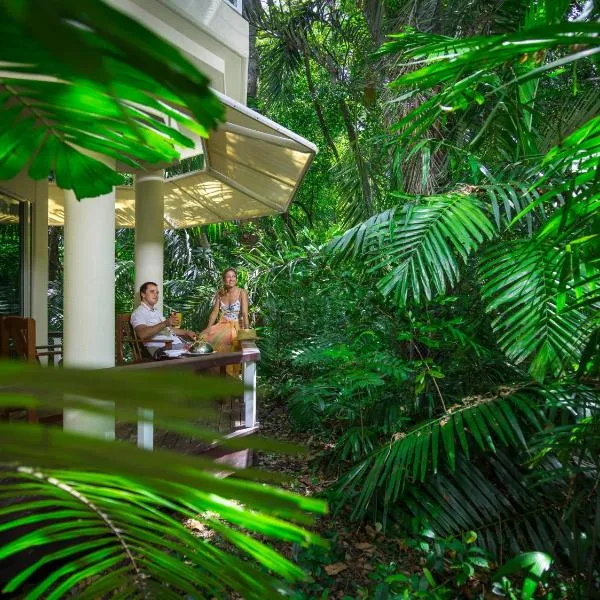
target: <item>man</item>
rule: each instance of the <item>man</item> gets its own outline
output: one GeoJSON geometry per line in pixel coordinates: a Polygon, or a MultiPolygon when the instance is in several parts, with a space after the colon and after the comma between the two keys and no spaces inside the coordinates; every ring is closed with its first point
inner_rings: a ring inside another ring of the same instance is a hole
{"type": "Polygon", "coordinates": [[[164,347],[166,342],[171,341],[173,349],[184,348],[184,343],[177,335],[183,335],[195,339],[196,335],[193,331],[177,328],[177,316],[173,313],[166,319],[160,311],[155,308],[159,298],[159,293],[157,284],[153,282],[145,282],[140,288],[141,303],[132,313],[130,321],[138,337],[153,356],[157,350],[164,347]]]}

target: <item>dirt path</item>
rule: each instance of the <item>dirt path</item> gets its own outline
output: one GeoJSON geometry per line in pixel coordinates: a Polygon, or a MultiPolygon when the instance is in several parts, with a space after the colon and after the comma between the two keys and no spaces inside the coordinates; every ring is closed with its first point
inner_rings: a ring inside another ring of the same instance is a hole
{"type": "MultiPolygon", "coordinates": [[[[281,552],[302,566],[314,580],[298,587],[296,598],[374,598],[378,587],[387,575],[400,571],[410,573],[418,569],[418,563],[405,546],[402,540],[384,536],[373,526],[350,521],[347,511],[318,518],[314,530],[331,544],[328,549],[315,548],[290,550],[289,547],[278,547],[281,552]]],[[[326,490],[331,483],[315,465],[315,459],[322,449],[321,445],[307,434],[292,431],[285,406],[281,403],[266,400],[261,402],[260,422],[262,435],[269,438],[301,444],[309,450],[308,456],[283,456],[271,453],[258,453],[255,458],[255,467],[289,475],[290,481],[282,486],[297,493],[309,496],[324,496],[326,490]]]]}

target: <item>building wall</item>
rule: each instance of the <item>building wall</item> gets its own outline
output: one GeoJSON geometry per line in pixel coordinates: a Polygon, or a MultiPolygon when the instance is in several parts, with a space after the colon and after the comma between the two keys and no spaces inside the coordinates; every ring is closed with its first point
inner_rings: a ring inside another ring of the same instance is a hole
{"type": "Polygon", "coordinates": [[[180,49],[211,81],[211,87],[246,105],[247,71],[249,48],[249,24],[226,0],[108,0],[114,7],[133,17],[180,49]]]}

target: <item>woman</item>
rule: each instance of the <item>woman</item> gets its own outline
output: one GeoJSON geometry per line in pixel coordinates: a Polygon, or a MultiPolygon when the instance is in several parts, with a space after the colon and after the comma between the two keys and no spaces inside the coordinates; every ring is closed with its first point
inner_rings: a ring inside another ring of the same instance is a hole
{"type": "MultiPolygon", "coordinates": [[[[248,296],[246,290],[237,287],[237,272],[232,268],[228,268],[222,274],[223,286],[217,291],[207,327],[200,335],[211,344],[216,351],[223,352],[238,350],[239,346],[237,336],[240,325],[243,329],[248,329],[248,296]],[[216,322],[220,311],[222,316],[217,324],[216,322]]],[[[228,365],[227,372],[231,375],[237,375],[240,371],[239,365],[228,365]]]]}

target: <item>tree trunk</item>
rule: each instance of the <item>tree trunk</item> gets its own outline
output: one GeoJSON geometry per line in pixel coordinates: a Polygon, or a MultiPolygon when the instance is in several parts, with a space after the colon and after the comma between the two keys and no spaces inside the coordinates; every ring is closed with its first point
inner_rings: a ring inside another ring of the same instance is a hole
{"type": "Polygon", "coordinates": [[[206,226],[200,226],[199,231],[199,235],[200,247],[204,248],[205,249],[210,249],[211,245],[206,232],[206,226]]]}
{"type": "Polygon", "coordinates": [[[384,3],[379,0],[365,0],[364,5],[364,11],[365,17],[371,38],[374,45],[377,49],[381,45],[383,38],[383,32],[382,27],[383,19],[384,3]]]}
{"type": "Polygon", "coordinates": [[[49,271],[48,275],[49,281],[56,281],[60,276],[60,262],[59,253],[60,239],[62,231],[62,228],[56,227],[49,227],[48,238],[48,244],[49,248],[48,255],[48,265],[49,271]]]}
{"type": "MultiPolygon", "coordinates": [[[[364,0],[364,13],[374,50],[378,50],[382,43],[384,36],[383,27],[384,3],[380,0],[364,0]]],[[[379,61],[371,59],[368,64],[368,68],[365,74],[365,82],[363,92],[363,103],[366,108],[373,107],[376,103],[380,69],[378,63],[379,61]]]]}
{"type": "Polygon", "coordinates": [[[312,77],[310,65],[310,59],[305,51],[303,55],[306,79],[308,87],[310,92],[317,117],[326,141],[333,153],[336,160],[339,161],[339,155],[336,147],[324,117],[322,109],[318,99],[318,95],[312,77]]]}
{"type": "Polygon", "coordinates": [[[368,216],[373,215],[372,195],[371,186],[365,164],[360,151],[358,136],[352,119],[348,105],[344,99],[340,99],[339,104],[340,110],[345,124],[350,145],[354,156],[361,185],[362,196],[368,216]]]}
{"type": "Polygon", "coordinates": [[[257,45],[257,28],[256,23],[260,11],[262,11],[261,0],[244,0],[242,9],[244,18],[249,22],[249,48],[248,71],[247,98],[256,98],[258,94],[258,84],[260,73],[260,67],[258,50],[257,45]]]}

